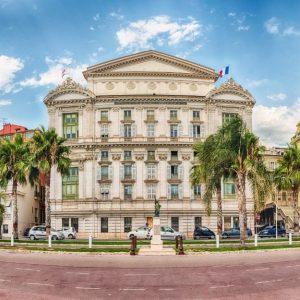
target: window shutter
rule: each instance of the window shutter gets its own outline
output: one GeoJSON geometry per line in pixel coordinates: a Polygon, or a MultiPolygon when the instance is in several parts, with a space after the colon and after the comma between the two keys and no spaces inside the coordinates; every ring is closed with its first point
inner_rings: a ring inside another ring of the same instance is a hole
{"type": "Polygon", "coordinates": [[[183,179],[183,166],[179,166],[179,171],[178,169],[179,173],[179,179],[183,179]]]}
{"type": "Polygon", "coordinates": [[[171,166],[167,166],[167,179],[171,179],[171,166]]]}
{"type": "Polygon", "coordinates": [[[122,164],[120,167],[120,180],[124,180],[124,167],[122,164]]]}
{"type": "Polygon", "coordinates": [[[113,178],[113,171],[112,166],[109,166],[108,171],[109,180],[112,180],[113,178]]]}
{"type": "Polygon", "coordinates": [[[179,199],[182,199],[183,197],[183,187],[181,183],[178,188],[178,195],[179,199]]]}
{"type": "Polygon", "coordinates": [[[168,185],[168,199],[171,199],[171,185],[168,185]]]}
{"type": "Polygon", "coordinates": [[[97,167],[97,180],[101,180],[101,167],[97,167]]]}
{"type": "Polygon", "coordinates": [[[203,123],[200,127],[200,134],[201,138],[204,138],[205,136],[205,126],[203,123]]]}
{"type": "Polygon", "coordinates": [[[131,125],[132,137],[135,137],[136,135],[136,125],[134,124],[131,125]]]}
{"type": "Polygon", "coordinates": [[[134,165],[132,165],[132,178],[135,179],[136,179],[136,166],[134,165]]]}
{"type": "Polygon", "coordinates": [[[178,135],[180,138],[183,134],[183,129],[182,125],[178,125],[178,135]]]}
{"type": "Polygon", "coordinates": [[[120,126],[120,136],[123,137],[124,137],[124,126],[122,123],[120,126]]]}

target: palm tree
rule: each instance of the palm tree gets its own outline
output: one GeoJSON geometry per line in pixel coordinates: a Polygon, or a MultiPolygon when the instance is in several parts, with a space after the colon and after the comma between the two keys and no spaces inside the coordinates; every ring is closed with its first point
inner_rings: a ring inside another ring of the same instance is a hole
{"type": "Polygon", "coordinates": [[[50,194],[50,179],[51,171],[52,167],[57,166],[57,171],[63,175],[69,175],[70,159],[66,156],[70,153],[69,147],[64,145],[65,139],[58,136],[54,128],[51,128],[47,130],[42,126],[41,129],[36,131],[33,136],[32,141],[32,151],[33,159],[40,173],[41,179],[42,177],[44,182],[45,188],[45,202],[46,210],[45,214],[46,222],[47,234],[50,234],[51,224],[51,217],[50,194]]]}
{"type": "Polygon", "coordinates": [[[278,162],[279,164],[275,171],[274,178],[274,182],[278,190],[292,190],[294,211],[293,215],[294,229],[294,234],[298,233],[299,220],[297,207],[298,197],[300,185],[300,149],[295,145],[289,145],[282,157],[278,162]]]}
{"type": "Polygon", "coordinates": [[[247,224],[246,193],[246,181],[249,183],[252,189],[254,198],[259,201],[263,201],[267,195],[268,191],[271,191],[271,184],[270,175],[265,166],[262,157],[264,147],[259,145],[259,138],[249,131],[243,121],[240,117],[236,117],[224,124],[217,133],[219,150],[218,151],[219,156],[226,160],[230,159],[229,173],[234,174],[238,201],[239,213],[240,237],[241,245],[245,247],[245,243],[247,224]]]}
{"type": "Polygon", "coordinates": [[[1,200],[6,198],[6,193],[3,193],[5,192],[0,191],[0,237],[2,240],[2,230],[1,230],[3,222],[4,215],[5,211],[5,207],[1,202],[1,200]]]}
{"type": "MultiPolygon", "coordinates": [[[[0,187],[7,187],[8,182],[12,181],[12,192],[13,214],[13,234],[16,239],[18,238],[18,212],[17,191],[18,185],[26,185],[28,176],[31,174],[32,166],[30,159],[30,153],[29,144],[24,141],[21,135],[17,134],[13,141],[6,139],[2,140],[0,144],[0,187]]],[[[33,183],[34,178],[30,175],[30,183],[33,183]]]]}
{"type": "Polygon", "coordinates": [[[190,179],[191,179],[192,186],[198,185],[200,183],[204,183],[206,187],[203,199],[206,204],[206,210],[208,215],[212,214],[211,213],[211,203],[212,197],[215,192],[217,200],[217,234],[220,235],[222,234],[222,205],[221,186],[222,178],[228,175],[229,162],[219,157],[218,152],[218,141],[215,135],[211,135],[203,142],[198,143],[194,145],[194,146],[199,164],[193,167],[191,173],[190,179]]]}

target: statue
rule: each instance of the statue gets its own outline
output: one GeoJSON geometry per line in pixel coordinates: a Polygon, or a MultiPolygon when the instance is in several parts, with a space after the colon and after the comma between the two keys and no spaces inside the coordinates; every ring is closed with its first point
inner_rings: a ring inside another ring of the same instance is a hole
{"type": "Polygon", "coordinates": [[[153,216],[158,217],[160,216],[160,211],[161,205],[160,205],[158,200],[157,200],[155,196],[155,215],[153,216]]]}

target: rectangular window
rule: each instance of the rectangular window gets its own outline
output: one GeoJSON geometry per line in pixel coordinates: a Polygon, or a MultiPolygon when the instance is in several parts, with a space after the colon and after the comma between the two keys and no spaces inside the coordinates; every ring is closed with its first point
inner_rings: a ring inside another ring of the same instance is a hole
{"type": "Polygon", "coordinates": [[[178,199],[179,197],[178,189],[178,185],[176,184],[172,184],[171,187],[171,199],[178,199]]]}
{"type": "Polygon", "coordinates": [[[131,110],[124,110],[124,120],[126,121],[130,121],[131,119],[131,110]]]}
{"type": "Polygon", "coordinates": [[[178,161],[178,151],[171,151],[171,160],[176,161],[178,161]]]}
{"type": "Polygon", "coordinates": [[[3,224],[3,234],[8,234],[8,224],[3,224]]]}
{"type": "Polygon", "coordinates": [[[239,228],[240,227],[239,224],[239,217],[238,216],[234,216],[233,219],[233,228],[239,228]]]}
{"type": "Polygon", "coordinates": [[[147,160],[154,161],[155,161],[155,151],[147,151],[147,160]]]}
{"type": "Polygon", "coordinates": [[[63,199],[74,199],[78,197],[78,188],[79,182],[78,171],[78,167],[71,167],[69,170],[69,176],[63,176],[62,181],[62,185],[63,199]]]}
{"type": "Polygon", "coordinates": [[[178,177],[178,165],[171,165],[171,179],[177,179],[178,177]]]}
{"type": "Polygon", "coordinates": [[[100,196],[101,200],[109,200],[109,186],[107,185],[101,185],[100,190],[100,196]]]}
{"type": "Polygon", "coordinates": [[[78,113],[69,113],[67,114],[63,114],[63,137],[67,139],[74,139],[78,138],[78,113]]]}
{"type": "Polygon", "coordinates": [[[194,188],[194,196],[197,197],[201,197],[201,185],[195,185],[194,188]]]}
{"type": "Polygon", "coordinates": [[[195,223],[195,227],[201,227],[202,225],[202,217],[195,217],[194,221],[195,223]]]}
{"type": "Polygon", "coordinates": [[[222,122],[223,124],[233,119],[234,118],[235,118],[239,115],[236,113],[223,113],[222,116],[222,122]]]}
{"type": "Polygon", "coordinates": [[[124,160],[132,160],[132,152],[130,151],[124,151],[124,160]]]}
{"type": "Polygon", "coordinates": [[[132,198],[132,185],[124,185],[124,199],[127,200],[131,200],[132,198]]]}
{"type": "Polygon", "coordinates": [[[155,124],[147,124],[147,137],[154,137],[155,135],[155,124]]]}
{"type": "Polygon", "coordinates": [[[224,229],[227,230],[231,228],[231,217],[225,216],[224,217],[224,229]]]}
{"type": "Polygon", "coordinates": [[[108,111],[101,111],[101,121],[105,122],[108,121],[108,111]]]}
{"type": "Polygon", "coordinates": [[[155,119],[155,117],[154,110],[147,110],[147,121],[154,121],[155,119]]]}
{"type": "Polygon", "coordinates": [[[170,110],[170,120],[177,120],[177,110],[170,110]]]}
{"type": "Polygon", "coordinates": [[[175,138],[178,137],[178,125],[170,125],[170,134],[171,138],[175,138]]]}
{"type": "Polygon", "coordinates": [[[193,125],[193,138],[200,138],[201,128],[201,126],[199,125],[193,125]]]}
{"type": "Polygon", "coordinates": [[[124,232],[128,232],[132,231],[132,218],[130,217],[125,217],[124,220],[124,232]]]}
{"type": "Polygon", "coordinates": [[[272,162],[269,162],[269,167],[271,171],[274,171],[276,168],[276,163],[274,161],[270,161],[272,162]]]}
{"type": "Polygon", "coordinates": [[[125,124],[124,127],[124,136],[125,138],[129,138],[132,137],[132,126],[127,124],[125,124]]]}
{"type": "Polygon", "coordinates": [[[79,233],[79,225],[78,218],[71,218],[71,227],[74,227],[77,233],[78,231],[79,233]]]}
{"type": "Polygon", "coordinates": [[[108,166],[101,166],[101,180],[108,180],[108,171],[109,173],[108,169],[108,166]]]}
{"type": "Polygon", "coordinates": [[[101,137],[103,138],[107,138],[109,134],[108,135],[109,131],[109,125],[107,124],[101,124],[101,128],[100,129],[101,133],[101,137]]]}
{"type": "Polygon", "coordinates": [[[62,227],[69,227],[70,226],[69,223],[69,218],[62,218],[62,227]]]}
{"type": "Polygon", "coordinates": [[[124,165],[124,178],[127,179],[132,179],[132,165],[124,165]]]}
{"type": "Polygon", "coordinates": [[[107,233],[108,231],[108,217],[101,217],[101,232],[103,233],[107,233]]]}
{"type": "Polygon", "coordinates": [[[171,217],[171,226],[175,231],[179,231],[179,217],[171,217]]]}
{"type": "Polygon", "coordinates": [[[232,178],[225,178],[224,181],[224,196],[234,196],[235,194],[235,186],[234,179],[232,178]]]}
{"type": "Polygon", "coordinates": [[[101,151],[101,161],[107,161],[108,159],[108,151],[101,151]]]}
{"type": "Polygon", "coordinates": [[[147,179],[156,179],[156,166],[154,165],[148,165],[147,168],[147,179]]]}
{"type": "Polygon", "coordinates": [[[156,193],[156,185],[154,184],[151,184],[147,185],[147,193],[148,199],[155,199],[156,193]]]}
{"type": "Polygon", "coordinates": [[[193,111],[193,120],[195,121],[199,121],[200,119],[200,111],[193,111]]]}

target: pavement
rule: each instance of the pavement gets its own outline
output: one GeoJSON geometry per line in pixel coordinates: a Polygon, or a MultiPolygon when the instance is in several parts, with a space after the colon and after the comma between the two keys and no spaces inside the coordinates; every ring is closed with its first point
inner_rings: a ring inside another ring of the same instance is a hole
{"type": "Polygon", "coordinates": [[[286,249],[278,251],[263,251],[231,253],[207,253],[195,255],[161,257],[157,256],[101,255],[90,254],[36,253],[0,252],[0,299],[20,299],[24,300],[29,299],[121,299],[258,299],[300,299],[300,249],[286,249]]]}

